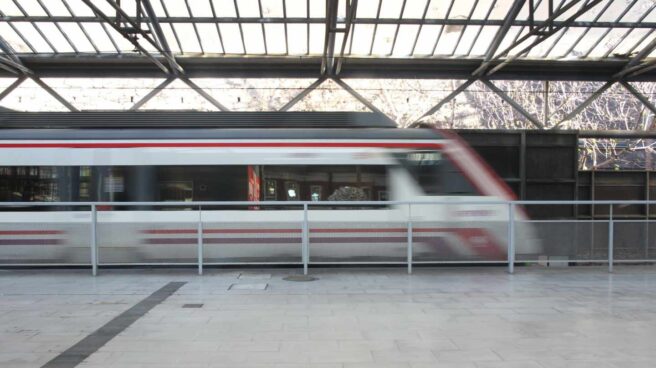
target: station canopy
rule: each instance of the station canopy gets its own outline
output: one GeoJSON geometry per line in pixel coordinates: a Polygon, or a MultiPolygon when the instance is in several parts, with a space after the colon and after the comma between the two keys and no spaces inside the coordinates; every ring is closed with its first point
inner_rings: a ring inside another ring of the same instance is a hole
{"type": "Polygon", "coordinates": [[[303,77],[421,78],[583,80],[654,80],[656,76],[656,0],[644,0],[1,0],[0,5],[0,65],[2,76],[22,74],[44,77],[160,76],[164,74],[186,77],[303,77]]]}

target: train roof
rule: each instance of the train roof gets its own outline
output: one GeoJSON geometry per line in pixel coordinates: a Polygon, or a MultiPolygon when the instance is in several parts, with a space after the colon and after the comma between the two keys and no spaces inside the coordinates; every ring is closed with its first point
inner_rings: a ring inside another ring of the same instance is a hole
{"type": "Polygon", "coordinates": [[[331,129],[322,128],[308,129],[291,128],[251,129],[209,129],[205,128],[187,129],[174,129],[8,129],[0,130],[0,140],[132,140],[137,139],[160,140],[191,139],[260,139],[327,140],[377,140],[426,140],[441,139],[440,133],[431,129],[386,129],[374,128],[352,129],[339,128],[331,129]]]}
{"type": "Polygon", "coordinates": [[[110,128],[133,129],[158,128],[205,128],[228,129],[298,128],[375,128],[396,129],[396,124],[384,114],[368,112],[288,112],[284,111],[272,112],[214,112],[180,111],[87,111],[85,112],[4,112],[0,113],[0,129],[22,128],[33,129],[87,129],[110,128]]]}
{"type": "Polygon", "coordinates": [[[317,139],[378,139],[423,140],[440,138],[439,133],[431,129],[400,129],[384,115],[374,113],[352,112],[175,112],[153,111],[149,112],[83,112],[75,113],[59,112],[37,113],[0,113],[0,140],[116,140],[149,139],[317,139]]]}

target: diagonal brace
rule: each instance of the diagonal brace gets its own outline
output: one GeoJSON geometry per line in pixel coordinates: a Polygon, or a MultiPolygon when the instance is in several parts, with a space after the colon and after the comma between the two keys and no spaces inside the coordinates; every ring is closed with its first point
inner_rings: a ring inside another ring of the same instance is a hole
{"type": "Polygon", "coordinates": [[[515,101],[503,91],[486,78],[480,79],[486,86],[510,105],[535,126],[538,128],[543,129],[544,125],[536,118],[515,101]]]}

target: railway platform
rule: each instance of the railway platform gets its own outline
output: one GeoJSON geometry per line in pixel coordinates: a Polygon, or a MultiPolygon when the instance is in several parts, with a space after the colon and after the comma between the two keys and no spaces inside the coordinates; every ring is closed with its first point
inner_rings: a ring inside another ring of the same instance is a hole
{"type": "Polygon", "coordinates": [[[299,271],[290,269],[206,269],[202,277],[187,269],[107,269],[93,279],[86,270],[0,270],[0,366],[5,367],[252,367],[407,367],[464,367],[469,368],[502,367],[552,368],[563,367],[653,367],[656,356],[656,267],[619,265],[610,274],[605,267],[585,266],[562,268],[521,267],[509,275],[504,267],[466,268],[417,268],[411,276],[402,268],[316,268],[310,273],[319,279],[311,282],[291,282],[283,279],[299,271]]]}

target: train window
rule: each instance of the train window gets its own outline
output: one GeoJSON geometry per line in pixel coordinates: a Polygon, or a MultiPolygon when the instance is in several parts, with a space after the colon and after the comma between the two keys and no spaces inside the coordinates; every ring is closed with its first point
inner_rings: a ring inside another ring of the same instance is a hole
{"type": "Polygon", "coordinates": [[[445,160],[442,164],[442,180],[443,186],[442,190],[445,195],[464,196],[477,195],[478,192],[460,170],[454,166],[450,160],[445,160]]]}
{"type": "Polygon", "coordinates": [[[398,160],[404,168],[405,167],[425,193],[429,195],[448,195],[459,196],[476,195],[477,191],[465,177],[461,171],[456,167],[452,163],[448,158],[442,157],[441,153],[437,151],[413,151],[396,155],[398,160]]]}
{"type": "Polygon", "coordinates": [[[441,168],[442,160],[441,153],[437,151],[412,151],[398,154],[396,157],[403,167],[407,169],[410,174],[425,193],[429,195],[442,195],[441,181],[442,177],[441,168]]]}
{"type": "Polygon", "coordinates": [[[313,201],[356,201],[383,200],[379,195],[373,196],[372,193],[387,192],[387,171],[385,166],[375,165],[364,166],[360,165],[318,165],[314,166],[302,165],[292,166],[262,166],[262,176],[265,183],[264,196],[267,200],[276,200],[281,201],[290,200],[313,201]],[[284,188],[284,193],[277,193],[268,189],[278,187],[284,188]]]}

